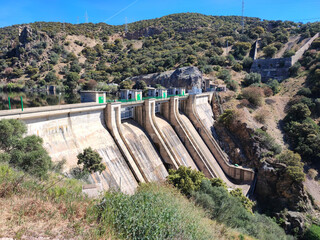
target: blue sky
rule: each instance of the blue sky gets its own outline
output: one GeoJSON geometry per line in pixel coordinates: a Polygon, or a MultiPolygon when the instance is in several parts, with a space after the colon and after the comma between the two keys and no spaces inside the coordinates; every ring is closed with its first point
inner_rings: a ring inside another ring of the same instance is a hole
{"type": "MultiPolygon", "coordinates": [[[[85,22],[85,13],[87,12],[89,22],[104,22],[115,25],[124,24],[126,16],[129,23],[140,20],[155,18],[174,13],[191,12],[196,12],[211,15],[241,15],[242,0],[141,0],[80,0],[76,1],[64,0],[0,0],[0,27],[16,24],[27,23],[38,21],[54,21],[76,23],[81,23],[85,22]]],[[[245,16],[256,17],[271,20],[289,20],[307,22],[320,21],[320,0],[245,0],[245,16]]]]}

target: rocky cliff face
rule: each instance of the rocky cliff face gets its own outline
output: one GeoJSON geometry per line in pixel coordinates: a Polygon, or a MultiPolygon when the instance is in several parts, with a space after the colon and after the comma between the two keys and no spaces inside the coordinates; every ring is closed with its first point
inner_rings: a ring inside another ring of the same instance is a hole
{"type": "Polygon", "coordinates": [[[277,163],[271,158],[263,159],[262,156],[267,150],[261,147],[259,138],[254,135],[254,129],[248,128],[247,124],[237,121],[230,125],[229,129],[225,129],[220,123],[215,125],[217,132],[220,137],[221,144],[228,154],[233,162],[243,166],[254,168],[258,172],[257,182],[255,192],[259,201],[269,208],[280,210],[286,208],[293,210],[305,210],[300,208],[298,203],[302,201],[307,201],[307,197],[302,184],[295,183],[286,173],[286,165],[277,163]]]}
{"type": "Polygon", "coordinates": [[[254,168],[257,172],[257,181],[255,191],[255,196],[259,203],[259,207],[271,213],[275,213],[278,219],[282,219],[281,225],[288,234],[295,234],[300,235],[305,231],[307,219],[306,214],[314,211],[308,196],[304,189],[303,184],[293,181],[286,171],[286,165],[278,163],[272,158],[263,159],[261,156],[266,150],[260,147],[259,139],[253,135],[254,129],[249,128],[246,124],[239,121],[233,123],[228,130],[218,122],[215,126],[217,132],[220,137],[221,144],[233,162],[243,166],[248,166],[254,168]]]}
{"type": "Polygon", "coordinates": [[[203,80],[202,74],[198,68],[196,67],[184,67],[171,71],[167,71],[162,73],[158,73],[145,75],[129,78],[128,79],[137,82],[135,81],[141,80],[145,81],[147,85],[151,85],[160,84],[165,87],[167,88],[172,87],[186,87],[186,89],[192,89],[192,87],[194,87],[201,88],[203,80]]]}

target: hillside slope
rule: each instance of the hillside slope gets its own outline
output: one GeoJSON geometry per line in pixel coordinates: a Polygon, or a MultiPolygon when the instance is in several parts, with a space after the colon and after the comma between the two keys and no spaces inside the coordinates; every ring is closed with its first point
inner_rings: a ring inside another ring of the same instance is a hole
{"type": "Polygon", "coordinates": [[[94,24],[90,23],[77,25],[49,22],[38,22],[25,25],[16,25],[0,29],[0,81],[4,84],[12,82],[10,89],[19,88],[37,88],[48,84],[59,85],[64,88],[63,84],[73,89],[78,87],[87,88],[96,88],[96,82],[119,82],[128,77],[150,73],[161,72],[191,65],[197,66],[205,73],[211,73],[213,69],[229,66],[239,71],[243,68],[247,69],[251,61],[244,57],[249,56],[251,45],[258,39],[261,53],[264,46],[276,46],[280,54],[288,43],[299,36],[299,41],[309,37],[320,31],[320,23],[304,24],[285,21],[262,21],[257,18],[246,18],[245,32],[241,33],[241,18],[236,16],[221,17],[204,15],[195,13],[171,14],[161,18],[136,22],[128,25],[129,31],[125,34],[123,26],[113,26],[102,23],[94,24]],[[72,77],[68,76],[70,72],[80,74],[72,77]],[[228,44],[228,54],[225,53],[228,44]]]}

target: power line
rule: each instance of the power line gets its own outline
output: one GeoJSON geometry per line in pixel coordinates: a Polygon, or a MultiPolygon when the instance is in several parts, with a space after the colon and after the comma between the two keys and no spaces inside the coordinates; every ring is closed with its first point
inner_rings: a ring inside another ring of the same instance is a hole
{"type": "Polygon", "coordinates": [[[110,20],[124,11],[133,5],[140,0],[135,0],[135,1],[125,7],[110,17],[103,22],[106,22],[110,20]]]}
{"type": "Polygon", "coordinates": [[[290,20],[293,21],[302,21],[315,20],[320,20],[320,17],[317,17],[313,18],[300,19],[290,20]]]}

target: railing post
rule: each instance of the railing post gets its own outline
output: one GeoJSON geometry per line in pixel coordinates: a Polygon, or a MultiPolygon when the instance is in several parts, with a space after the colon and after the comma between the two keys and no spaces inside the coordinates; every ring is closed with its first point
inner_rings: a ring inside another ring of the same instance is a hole
{"type": "Polygon", "coordinates": [[[21,97],[21,109],[23,112],[23,97],[21,95],[20,99],[21,97]]]}
{"type": "Polygon", "coordinates": [[[11,108],[10,97],[8,97],[9,108],[11,111],[11,108]]]}

